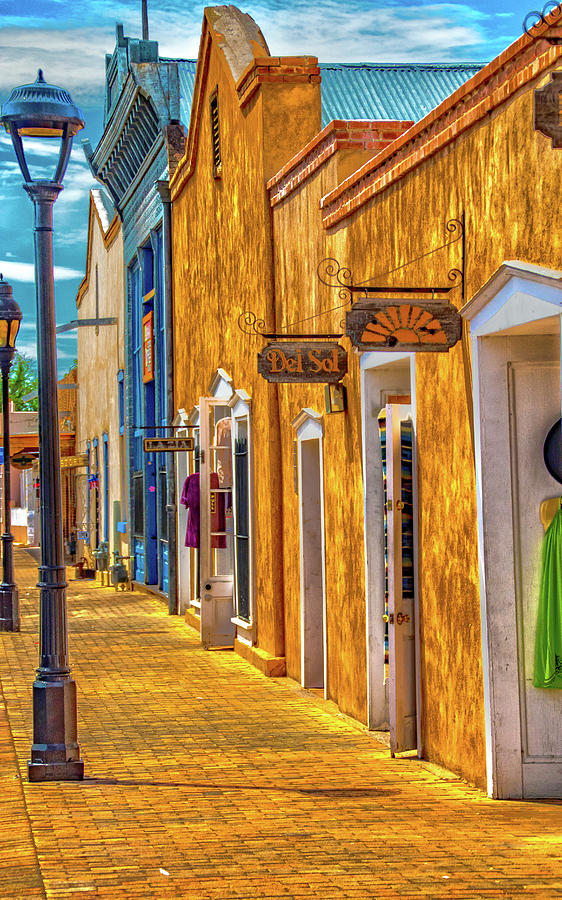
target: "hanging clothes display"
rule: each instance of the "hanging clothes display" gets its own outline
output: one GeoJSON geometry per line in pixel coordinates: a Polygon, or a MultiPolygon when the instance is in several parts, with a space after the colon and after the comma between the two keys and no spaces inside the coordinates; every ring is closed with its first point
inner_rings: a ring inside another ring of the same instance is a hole
{"type": "Polygon", "coordinates": [[[200,492],[199,473],[195,473],[187,477],[183,486],[180,502],[188,511],[185,542],[185,547],[199,548],[200,520],[200,492]]]}
{"type": "MultiPolygon", "coordinates": [[[[187,477],[183,486],[180,502],[188,511],[185,542],[185,547],[199,548],[200,544],[200,477],[198,472],[187,477]]],[[[225,532],[225,494],[218,492],[219,480],[217,473],[210,473],[210,489],[211,532],[225,532]]],[[[226,535],[212,534],[210,546],[214,549],[222,549],[226,547],[226,535]]]]}
{"type": "Polygon", "coordinates": [[[216,448],[216,469],[219,480],[220,487],[232,487],[232,474],[233,470],[232,459],[232,420],[229,416],[218,420],[215,426],[214,441],[214,445],[216,448]]]}
{"type": "Polygon", "coordinates": [[[214,532],[225,532],[225,494],[217,490],[220,486],[220,481],[218,473],[211,473],[210,478],[210,487],[211,491],[210,496],[211,522],[211,547],[214,549],[222,549],[226,548],[226,536],[214,532]]]}
{"type": "Polygon", "coordinates": [[[542,552],[542,565],[535,645],[534,672],[533,685],[538,688],[562,688],[562,509],[558,509],[545,534],[542,552]]]}

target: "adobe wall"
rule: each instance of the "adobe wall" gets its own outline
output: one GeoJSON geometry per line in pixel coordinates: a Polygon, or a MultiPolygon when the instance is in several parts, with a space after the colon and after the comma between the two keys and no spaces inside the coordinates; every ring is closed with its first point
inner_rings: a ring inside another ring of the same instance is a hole
{"type": "MultiPolygon", "coordinates": [[[[446,221],[466,215],[466,299],[470,298],[504,260],[515,259],[560,268],[561,230],[556,227],[562,151],[552,151],[549,140],[533,130],[533,88],[544,80],[552,54],[541,42],[542,70],[536,61],[537,48],[528,48],[523,59],[508,60],[455,106],[443,104],[447,134],[439,139],[437,126],[424,136],[421,122],[418,140],[409,153],[406,136],[392,144],[382,164],[366,164],[363,176],[349,178],[346,188],[327,197],[321,213],[318,197],[330,190],[330,162],[274,209],[276,297],[280,318],[289,323],[336,305],[336,293],[319,285],[315,271],[318,261],[330,255],[351,269],[356,282],[368,279],[383,284],[447,284],[447,271],[461,264],[461,241],[433,255],[429,252],[452,238],[445,230],[446,221]],[[469,127],[455,127],[454,120],[469,117],[469,127]]],[[[470,421],[470,363],[460,342],[447,354],[416,355],[416,381],[420,555],[419,588],[422,637],[422,724],[425,755],[480,785],[485,785],[484,723],[474,468],[470,421]]],[[[359,700],[365,680],[365,604],[359,377],[358,356],[349,351],[348,413],[325,417],[325,462],[328,641],[334,661],[329,672],[329,692],[343,709],[365,722],[365,705],[359,700]]],[[[290,418],[303,406],[324,410],[323,389],[292,386],[279,390],[285,497],[290,498],[290,418]]],[[[287,574],[288,634],[295,632],[297,584],[288,562],[298,556],[298,525],[295,500],[286,502],[285,558],[287,574]]],[[[307,323],[306,330],[337,331],[342,310],[307,323]]],[[[463,305],[459,288],[450,293],[453,304],[463,305]]]]}
{"type": "Polygon", "coordinates": [[[314,65],[299,58],[300,66],[287,60],[257,56],[266,51],[253,44],[251,61],[241,73],[231,68],[221,48],[221,34],[216,34],[206,17],[186,155],[171,181],[174,299],[174,392],[176,408],[189,410],[208,394],[210,380],[220,366],[230,374],[235,389],[244,389],[251,396],[254,451],[256,604],[257,642],[259,648],[276,657],[285,655],[284,638],[280,458],[276,390],[257,375],[256,356],[262,342],[239,331],[238,316],[249,309],[274,329],[271,229],[271,216],[265,184],[268,177],[316,132],[320,125],[319,82],[311,80],[314,65]],[[209,102],[213,90],[218,89],[220,141],[222,163],[220,178],[213,177],[212,147],[209,102]]]}

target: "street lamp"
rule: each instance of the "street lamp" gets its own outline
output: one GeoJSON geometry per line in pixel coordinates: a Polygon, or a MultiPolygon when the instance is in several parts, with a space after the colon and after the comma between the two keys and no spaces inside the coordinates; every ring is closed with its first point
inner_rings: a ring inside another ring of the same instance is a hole
{"type": "Polygon", "coordinates": [[[41,564],[39,568],[40,612],[39,663],[33,688],[33,742],[28,769],[29,781],[79,780],[83,778],[83,765],[77,740],[76,685],[70,674],[68,655],[65,570],[64,566],[61,509],[60,466],[52,238],[53,205],[62,189],[62,181],[69,160],[73,137],[84,125],[82,113],[74,104],[68,92],[46,82],[40,69],[36,82],[15,88],[2,108],[1,120],[11,136],[15,151],[25,182],[23,186],[34,204],[38,366],[40,489],[41,493],[40,524],[41,564]],[[30,174],[22,140],[28,137],[49,140],[60,139],[60,150],[52,180],[33,180],[30,174]]]}
{"type": "Polygon", "coordinates": [[[4,530],[2,537],[3,578],[0,587],[0,631],[19,631],[20,627],[19,619],[18,590],[14,582],[13,557],[13,537],[11,533],[10,432],[9,409],[9,373],[15,353],[15,342],[22,316],[20,308],[13,298],[11,285],[3,280],[0,273],[0,368],[2,380],[3,436],[3,454],[4,530]]]}

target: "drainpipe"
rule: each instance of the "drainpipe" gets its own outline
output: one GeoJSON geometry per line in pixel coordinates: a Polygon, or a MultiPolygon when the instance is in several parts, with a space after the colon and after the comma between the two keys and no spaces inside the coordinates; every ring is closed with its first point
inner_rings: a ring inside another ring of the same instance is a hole
{"type": "MultiPolygon", "coordinates": [[[[167,424],[171,424],[173,420],[174,401],[173,378],[173,309],[172,276],[171,217],[171,198],[168,181],[159,179],[156,184],[163,206],[163,229],[162,233],[164,261],[164,300],[166,335],[165,348],[166,356],[167,424]]],[[[168,606],[169,614],[178,615],[176,513],[176,490],[175,457],[174,453],[168,453],[166,470],[167,476],[167,498],[168,568],[168,606]]],[[[167,434],[174,434],[168,430],[167,434]]]]}

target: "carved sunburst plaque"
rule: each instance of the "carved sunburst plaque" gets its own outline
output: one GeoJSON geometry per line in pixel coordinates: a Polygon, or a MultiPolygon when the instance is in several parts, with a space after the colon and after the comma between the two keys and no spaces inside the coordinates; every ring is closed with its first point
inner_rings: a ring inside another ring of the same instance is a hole
{"type": "Polygon", "coordinates": [[[346,332],[355,346],[362,350],[421,351],[446,351],[459,340],[462,330],[462,320],[456,308],[450,304],[427,300],[414,300],[407,302],[386,299],[373,301],[359,301],[346,315],[346,332]]]}

